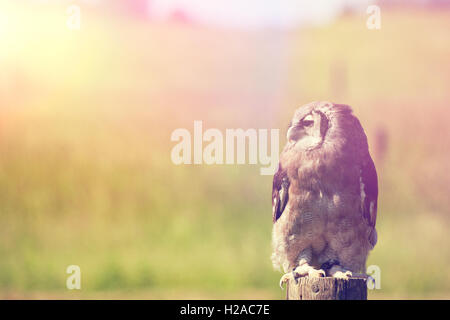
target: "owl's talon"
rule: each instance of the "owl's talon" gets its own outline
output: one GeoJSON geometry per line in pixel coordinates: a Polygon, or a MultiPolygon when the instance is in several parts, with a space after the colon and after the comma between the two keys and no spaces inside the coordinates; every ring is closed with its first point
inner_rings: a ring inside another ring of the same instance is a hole
{"type": "Polygon", "coordinates": [[[295,284],[298,284],[298,280],[297,280],[299,276],[297,276],[299,275],[295,273],[295,270],[294,270],[290,273],[292,274],[292,278],[295,282],[295,284]]]}
{"type": "Polygon", "coordinates": [[[289,281],[289,280],[293,280],[297,285],[299,283],[298,279],[301,277],[310,277],[312,278],[325,277],[326,275],[325,271],[321,269],[316,269],[307,265],[303,265],[294,269],[292,272],[284,274],[281,278],[279,284],[281,289],[283,289],[283,284],[289,281]]]}
{"type": "Polygon", "coordinates": [[[298,284],[298,280],[297,279],[299,278],[299,274],[298,273],[297,274],[295,269],[293,269],[292,272],[284,274],[281,278],[279,284],[281,289],[283,289],[283,284],[289,281],[290,280],[292,280],[296,283],[294,284],[298,284]]]}
{"type": "Polygon", "coordinates": [[[346,272],[340,271],[336,271],[332,276],[335,278],[340,279],[349,280],[353,275],[351,271],[344,271],[346,272]]]}
{"type": "Polygon", "coordinates": [[[298,277],[305,277],[307,276],[312,278],[319,277],[325,277],[326,275],[325,271],[321,269],[316,269],[313,267],[308,265],[308,264],[304,264],[302,265],[297,267],[294,271],[294,272],[297,276],[298,277]]]}
{"type": "Polygon", "coordinates": [[[308,275],[310,277],[325,277],[326,275],[325,271],[321,269],[317,270],[312,268],[313,269],[309,270],[308,275]]]}
{"type": "Polygon", "coordinates": [[[283,290],[283,284],[288,282],[290,280],[294,280],[297,284],[297,280],[295,278],[294,271],[290,272],[292,273],[287,273],[282,276],[279,283],[280,288],[283,290]]]}

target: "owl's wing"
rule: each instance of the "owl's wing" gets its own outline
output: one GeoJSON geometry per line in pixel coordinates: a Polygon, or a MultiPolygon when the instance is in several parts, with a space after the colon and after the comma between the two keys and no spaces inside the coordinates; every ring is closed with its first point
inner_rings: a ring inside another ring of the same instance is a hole
{"type": "Polygon", "coordinates": [[[375,227],[377,214],[378,183],[377,174],[374,163],[369,155],[367,162],[361,167],[361,196],[362,213],[364,217],[368,223],[371,227],[375,227]]]}
{"type": "Polygon", "coordinates": [[[279,165],[278,169],[274,176],[273,180],[272,199],[272,206],[273,210],[272,214],[273,218],[273,223],[275,223],[282,214],[288,202],[289,196],[289,188],[290,182],[287,175],[287,171],[281,168],[281,165],[279,165]]]}

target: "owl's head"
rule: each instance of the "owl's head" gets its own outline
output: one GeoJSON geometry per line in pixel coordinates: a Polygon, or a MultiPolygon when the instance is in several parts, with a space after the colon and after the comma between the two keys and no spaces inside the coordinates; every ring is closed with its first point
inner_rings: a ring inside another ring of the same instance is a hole
{"type": "Polygon", "coordinates": [[[312,102],[301,107],[296,110],[287,132],[288,147],[301,151],[309,151],[317,149],[321,147],[326,143],[336,145],[336,143],[358,143],[366,140],[363,130],[357,118],[352,115],[352,110],[348,105],[338,104],[334,104],[330,102],[312,102]]]}
{"type": "Polygon", "coordinates": [[[330,125],[329,117],[330,111],[334,104],[327,102],[312,102],[297,109],[287,131],[287,139],[289,144],[297,149],[304,150],[306,151],[315,149],[321,146],[325,139],[330,125]]]}

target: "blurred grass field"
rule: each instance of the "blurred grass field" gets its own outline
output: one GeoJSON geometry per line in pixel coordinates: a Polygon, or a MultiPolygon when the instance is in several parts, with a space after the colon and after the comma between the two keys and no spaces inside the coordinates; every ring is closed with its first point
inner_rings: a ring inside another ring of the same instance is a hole
{"type": "Polygon", "coordinates": [[[65,15],[57,11],[30,11],[14,5],[6,8],[11,21],[7,32],[0,32],[0,241],[0,298],[117,298],[121,299],[210,298],[263,299],[284,297],[278,286],[279,275],[270,265],[271,209],[271,176],[259,176],[259,166],[175,166],[170,159],[170,132],[179,127],[193,131],[193,120],[203,120],[204,127],[227,128],[281,128],[281,145],[288,121],[296,107],[314,100],[328,100],[351,105],[365,128],[371,148],[375,143],[375,132],[381,127],[387,138],[386,156],[375,159],[381,184],[377,225],[379,241],[367,262],[381,267],[381,289],[369,291],[369,298],[450,298],[450,250],[448,232],[450,225],[450,129],[448,125],[450,92],[450,11],[383,10],[381,31],[368,31],[363,14],[346,15],[331,24],[284,32],[279,30],[241,31],[111,18],[95,13],[84,14],[81,30],[75,32],[65,28],[65,15]],[[66,290],[67,265],[81,266],[82,290],[66,290]]]}

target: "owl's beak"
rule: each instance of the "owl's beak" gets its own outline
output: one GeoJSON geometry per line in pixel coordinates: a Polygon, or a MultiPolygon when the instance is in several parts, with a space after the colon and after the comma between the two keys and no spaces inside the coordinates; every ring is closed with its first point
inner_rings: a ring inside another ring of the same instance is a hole
{"type": "Polygon", "coordinates": [[[287,140],[290,141],[290,139],[292,132],[292,126],[290,127],[289,128],[286,135],[287,140]]]}
{"type": "Polygon", "coordinates": [[[294,132],[296,128],[295,125],[293,125],[288,129],[287,133],[286,137],[287,137],[288,142],[292,143],[292,142],[296,141],[292,138],[294,138],[294,132]]]}

